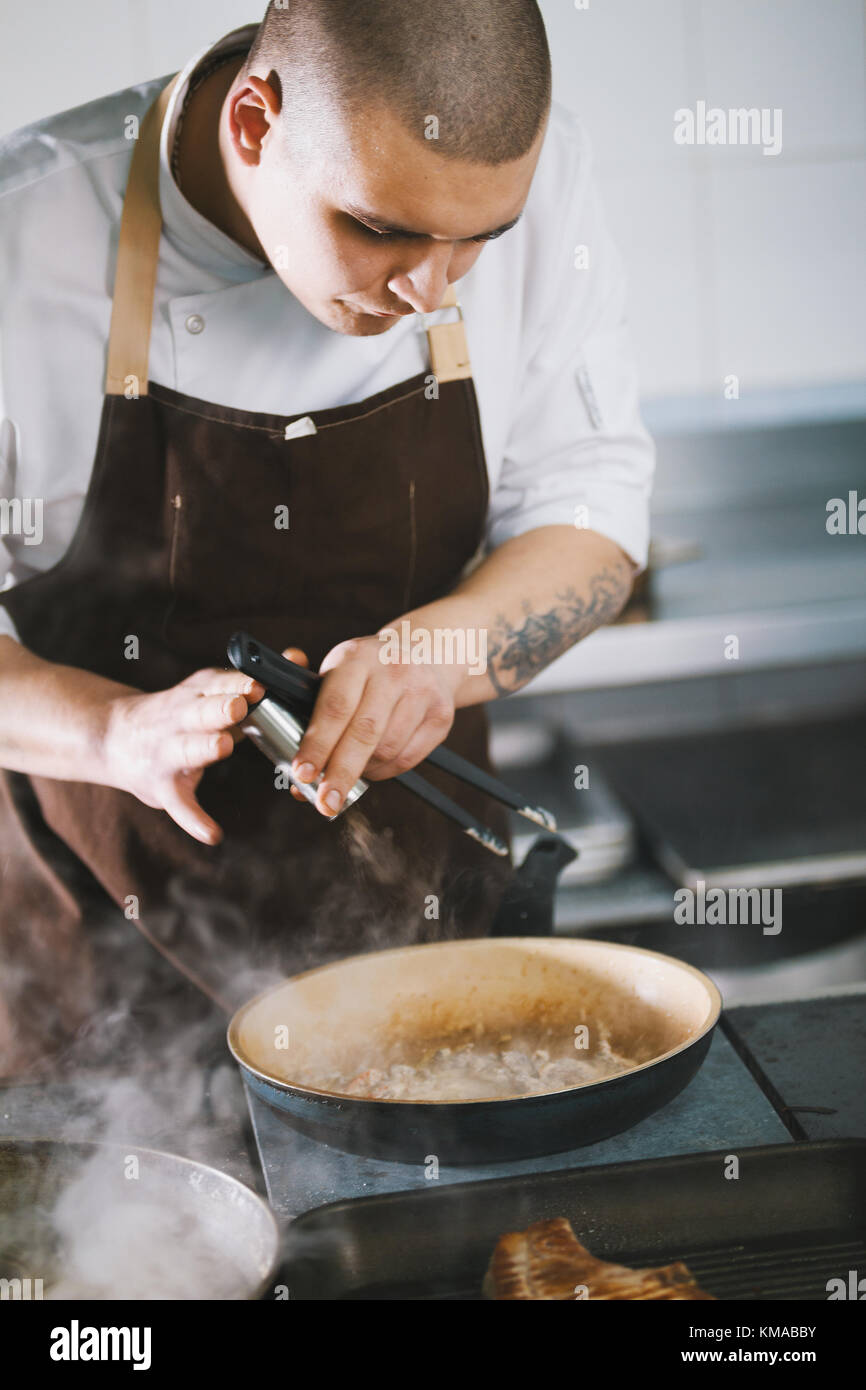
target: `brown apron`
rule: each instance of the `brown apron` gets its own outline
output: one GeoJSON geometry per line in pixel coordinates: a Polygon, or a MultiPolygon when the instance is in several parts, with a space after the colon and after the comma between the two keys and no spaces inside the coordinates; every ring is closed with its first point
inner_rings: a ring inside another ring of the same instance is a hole
{"type": "MultiPolygon", "coordinates": [[[[54,567],[0,595],[25,645],[45,660],[76,666],[149,692],[168,687],[202,666],[226,666],[226,639],[242,628],[272,647],[302,646],[315,669],[331,647],[448,593],[481,543],[488,501],[487,473],[462,321],[431,327],[428,338],[439,398],[432,399],[426,372],[358,403],[313,413],[318,433],[286,440],[286,426],[299,418],[241,411],[189,397],[148,381],[147,362],[161,223],[158,195],[158,143],[169,87],[144,121],[130,169],[118,250],[106,390],[95,463],[80,522],[67,553],[54,567]],[[275,526],[276,509],[289,507],[289,529],[275,526]]],[[[393,781],[373,784],[358,806],[331,823],[275,785],[274,769],[249,740],[241,740],[228,760],[206,769],[197,795],[226,833],[216,848],[197,843],[163,813],[114,788],[0,773],[0,1071],[38,1070],[105,1000],[104,960],[97,958],[100,925],[132,922],[190,981],[226,1010],[243,1001],[266,976],[293,971],[355,951],[488,931],[510,869],[393,781]]],[[[488,769],[486,713],[480,705],[458,711],[447,745],[488,769]]],[[[500,806],[432,768],[424,775],[507,838],[507,819],[500,806]]]]}

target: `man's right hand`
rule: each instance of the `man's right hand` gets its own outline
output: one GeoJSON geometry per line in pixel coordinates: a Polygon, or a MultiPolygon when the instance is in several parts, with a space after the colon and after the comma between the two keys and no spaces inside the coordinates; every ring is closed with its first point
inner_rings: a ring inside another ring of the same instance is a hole
{"type": "Polygon", "coordinates": [[[265,695],[262,685],[237,671],[212,668],[197,671],[172,688],[154,693],[131,692],[115,696],[110,702],[104,746],[108,783],[132,794],[148,806],[164,810],[184,831],[205,844],[217,844],[224,832],[196,800],[196,790],[206,767],[229,756],[242,735],[239,727],[250,707],[265,695]]]}

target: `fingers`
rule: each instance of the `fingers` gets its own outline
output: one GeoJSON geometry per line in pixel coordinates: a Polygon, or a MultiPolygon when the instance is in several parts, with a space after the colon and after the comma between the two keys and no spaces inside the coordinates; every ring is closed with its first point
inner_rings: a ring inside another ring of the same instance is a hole
{"type": "MultiPolygon", "coordinates": [[[[317,697],[312,716],[292,765],[293,771],[300,781],[308,782],[326,766],[338,742],[347,731],[350,721],[355,725],[353,740],[366,749],[362,768],[377,745],[384,722],[379,723],[375,716],[371,723],[369,711],[364,709],[362,723],[358,723],[361,713],[360,707],[367,680],[363,667],[348,665],[330,672],[325,678],[317,697]]],[[[334,814],[333,808],[328,808],[328,813],[334,814]]]]}
{"type": "Polygon", "coordinates": [[[248,712],[248,701],[243,695],[219,693],[191,699],[184,708],[180,717],[181,729],[191,731],[217,731],[228,728],[244,719],[248,712]]]}
{"type": "MultiPolygon", "coordinates": [[[[399,699],[396,688],[384,689],[371,683],[367,687],[361,702],[327,761],[324,779],[318,791],[317,804],[319,808],[332,815],[340,810],[348,792],[364,771],[382,741],[387,729],[387,746],[397,755],[402,748],[404,739],[392,737],[392,718],[398,706],[409,706],[400,712],[399,720],[407,734],[412,732],[411,701],[399,699]]],[[[414,718],[417,724],[417,712],[414,718]]]]}
{"type": "Polygon", "coordinates": [[[235,670],[223,670],[216,668],[204,668],[193,673],[182,681],[179,685],[193,689],[204,695],[247,695],[252,702],[262,698],[265,692],[261,683],[235,670]]]}
{"type": "Polygon", "coordinates": [[[234,749],[234,740],[231,734],[226,730],[219,732],[182,732],[167,741],[165,749],[166,764],[175,772],[191,771],[221,760],[229,756],[234,749]]]}
{"type": "MultiPolygon", "coordinates": [[[[182,737],[170,744],[166,751],[170,760],[178,757],[181,769],[193,770],[227,757],[244,735],[239,726],[249,712],[249,707],[264,696],[264,685],[238,671],[204,668],[192,673],[181,685],[195,692],[196,697],[183,706],[179,720],[182,737]],[[200,733],[204,735],[222,735],[220,739],[189,737],[200,733]]],[[[300,648],[290,646],[282,654],[299,665],[309,667],[307,654],[300,648]]],[[[293,790],[298,799],[304,801],[303,795],[293,790]]]]}
{"type": "Polygon", "coordinates": [[[454,717],[453,710],[446,708],[438,709],[434,707],[417,729],[392,765],[394,771],[385,775],[394,775],[412,768],[429,756],[431,752],[443,742],[452,726],[454,717]]]}
{"type": "Polygon", "coordinates": [[[196,799],[194,782],[188,775],[182,773],[174,779],[172,793],[166,798],[165,809],[168,815],[184,830],[198,841],[213,845],[219,843],[223,837],[221,828],[202,808],[196,799]]]}
{"type": "Polygon", "coordinates": [[[423,722],[424,712],[419,710],[417,702],[404,695],[394,707],[387,725],[378,745],[364,770],[363,775],[374,781],[383,780],[407,769],[407,765],[397,762],[423,722]]]}

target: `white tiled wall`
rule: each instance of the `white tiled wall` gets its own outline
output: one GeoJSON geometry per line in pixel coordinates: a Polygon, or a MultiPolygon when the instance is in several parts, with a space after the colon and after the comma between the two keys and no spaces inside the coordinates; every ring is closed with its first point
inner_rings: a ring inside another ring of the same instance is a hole
{"type": "Polygon", "coordinates": [[[49,114],[178,69],[196,51],[240,25],[261,19],[267,0],[73,0],[0,0],[0,135],[49,114]]]}
{"type": "Polygon", "coordinates": [[[866,379],[866,12],[863,0],[589,0],[585,10],[571,0],[540,0],[551,42],[557,98],[581,115],[592,138],[611,225],[629,270],[630,313],[639,353],[644,397],[702,392],[721,397],[724,376],[737,375],[742,397],[765,388],[821,386],[828,383],[866,379]],[[674,111],[701,101],[726,110],[739,107],[782,108],[782,152],[775,157],[745,146],[677,146],[672,139],[674,111]]]}
{"type": "MultiPolygon", "coordinates": [[[[809,386],[866,379],[866,8],[863,0],[583,0],[540,0],[552,44],[557,98],[580,114],[592,137],[611,226],[624,255],[630,283],[630,309],[646,398],[721,392],[724,375],[737,374],[743,398],[763,388],[809,386]],[[673,112],[702,100],[709,106],[782,108],[783,152],[771,158],[752,146],[680,147],[673,142],[673,112]]],[[[0,132],[131,83],[176,69],[194,51],[230,29],[259,17],[265,0],[42,0],[36,5],[0,0],[0,132]]]]}

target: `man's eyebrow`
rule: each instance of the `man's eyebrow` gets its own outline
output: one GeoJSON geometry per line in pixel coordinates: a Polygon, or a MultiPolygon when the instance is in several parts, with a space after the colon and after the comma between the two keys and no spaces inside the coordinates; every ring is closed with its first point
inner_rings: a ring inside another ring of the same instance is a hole
{"type": "MultiPolygon", "coordinates": [[[[363,209],[351,204],[346,204],[344,210],[355,219],[364,223],[379,232],[410,238],[427,238],[430,234],[393,225],[383,221],[379,218],[363,209]]],[[[523,213],[519,213],[516,217],[495,229],[458,239],[462,241],[469,241],[498,236],[513,228],[520,220],[523,213]]]]}

